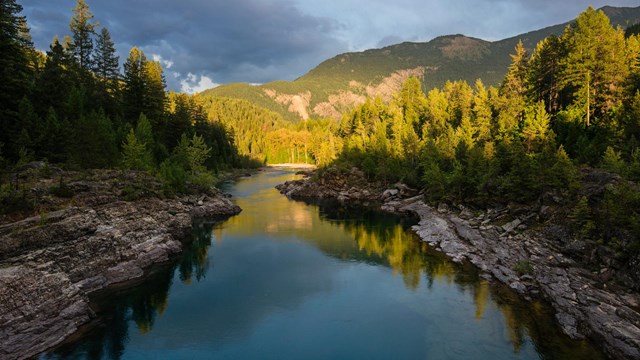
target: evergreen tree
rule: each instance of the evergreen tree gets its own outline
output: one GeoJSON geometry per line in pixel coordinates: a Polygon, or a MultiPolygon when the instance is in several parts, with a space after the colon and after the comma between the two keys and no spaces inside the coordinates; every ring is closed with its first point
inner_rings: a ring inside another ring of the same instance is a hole
{"type": "Polygon", "coordinates": [[[142,170],[150,170],[150,160],[148,156],[148,151],[144,143],[140,143],[137,138],[133,129],[131,129],[126,138],[125,142],[122,146],[122,166],[127,169],[142,170]]]}
{"type": "Polygon", "coordinates": [[[490,140],[491,134],[492,110],[490,106],[489,93],[480,79],[477,79],[475,86],[475,94],[473,100],[473,124],[476,130],[477,140],[484,142],[490,140]]]}
{"type": "Polygon", "coordinates": [[[528,94],[530,99],[535,102],[540,101],[545,101],[547,112],[552,113],[559,111],[560,101],[560,90],[559,79],[561,71],[561,67],[560,60],[564,55],[565,50],[559,38],[554,35],[551,35],[538,43],[529,63],[528,82],[528,94]]]}
{"type": "Polygon", "coordinates": [[[67,160],[66,154],[67,148],[67,139],[64,132],[68,132],[69,128],[65,126],[59,119],[53,107],[50,107],[45,118],[44,122],[47,135],[43,139],[41,145],[41,156],[54,163],[61,163],[67,160]]]}
{"type": "Polygon", "coordinates": [[[58,116],[64,118],[66,114],[66,110],[64,108],[64,104],[71,88],[73,79],[69,73],[70,63],[71,65],[70,55],[59,41],[58,37],[55,37],[46,54],[46,61],[42,72],[36,84],[35,94],[39,101],[36,104],[38,112],[42,114],[48,111],[52,106],[58,116]]]}
{"type": "Polygon", "coordinates": [[[414,77],[411,77],[405,81],[400,91],[396,97],[395,102],[401,110],[404,120],[418,131],[420,131],[424,118],[425,109],[427,100],[421,88],[421,84],[418,78],[414,77]]]}
{"type": "Polygon", "coordinates": [[[525,102],[526,79],[528,62],[528,56],[521,41],[519,41],[515,49],[516,53],[512,55],[512,62],[509,68],[506,76],[499,90],[499,97],[495,98],[498,114],[494,132],[500,140],[506,141],[510,141],[522,119],[525,102]]]}
{"type": "Polygon", "coordinates": [[[626,47],[624,35],[621,29],[613,29],[608,18],[601,10],[597,11],[590,6],[586,11],[579,15],[575,22],[568,26],[562,37],[562,41],[567,49],[567,55],[560,60],[563,68],[561,76],[561,84],[568,88],[575,106],[582,110],[586,127],[591,126],[592,118],[601,119],[607,116],[609,111],[620,104],[624,88],[623,83],[629,72],[626,62],[626,47]]]}
{"type": "Polygon", "coordinates": [[[124,78],[123,101],[123,110],[125,119],[130,123],[134,125],[141,112],[144,112],[146,99],[147,77],[146,73],[147,69],[147,61],[146,57],[142,51],[136,47],[132,48],[124,65],[124,78]]]}
{"type": "Polygon", "coordinates": [[[166,83],[161,65],[158,61],[150,61],[145,64],[145,84],[144,105],[143,110],[150,120],[154,128],[159,129],[164,128],[164,123],[167,105],[167,99],[165,91],[166,83]]]}
{"type": "Polygon", "coordinates": [[[549,132],[550,118],[545,109],[543,101],[536,104],[525,108],[525,114],[522,129],[522,136],[524,140],[527,153],[530,153],[534,151],[538,152],[542,150],[542,146],[548,141],[553,139],[549,132]]]}
{"type": "Polygon", "coordinates": [[[171,107],[173,110],[169,117],[165,134],[165,143],[168,149],[172,149],[179,143],[182,134],[186,134],[189,132],[192,122],[190,101],[188,95],[184,94],[177,94],[171,98],[172,102],[171,107]]]}
{"type": "MultiPolygon", "coordinates": [[[[26,53],[27,51],[21,31],[25,20],[19,15],[23,8],[14,0],[0,0],[0,130],[0,143],[9,144],[14,143],[21,127],[18,123],[18,110],[21,99],[29,93],[29,87],[31,76],[26,53]]],[[[16,146],[5,146],[5,156],[10,159],[16,159],[18,155],[14,150],[16,146]]]]}
{"type": "Polygon", "coordinates": [[[73,136],[71,144],[71,160],[74,164],[83,168],[103,168],[111,166],[115,164],[118,156],[115,131],[110,120],[103,111],[91,111],[87,115],[83,114],[74,122],[73,136]]]}
{"type": "Polygon", "coordinates": [[[91,21],[94,17],[93,13],[91,12],[87,3],[83,0],[77,0],[76,6],[73,10],[73,15],[70,24],[70,28],[73,40],[71,44],[71,50],[77,62],[81,69],[87,71],[92,70],[93,37],[95,34],[95,29],[99,24],[91,21]]]}
{"type": "Polygon", "coordinates": [[[109,110],[109,114],[115,115],[117,106],[117,98],[119,91],[120,74],[119,71],[119,58],[116,54],[115,47],[108,29],[103,27],[96,41],[96,47],[94,57],[94,71],[97,79],[99,95],[102,98],[100,102],[102,107],[109,110]]]}

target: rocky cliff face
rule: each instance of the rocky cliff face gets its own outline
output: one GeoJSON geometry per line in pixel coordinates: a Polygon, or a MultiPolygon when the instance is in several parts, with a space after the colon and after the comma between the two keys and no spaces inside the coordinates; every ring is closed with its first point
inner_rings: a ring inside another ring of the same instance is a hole
{"type": "MultiPolygon", "coordinates": [[[[132,201],[122,201],[122,185],[115,182],[110,186],[108,179],[93,180],[68,185],[76,188],[72,202],[79,205],[0,226],[0,340],[0,359],[20,359],[33,356],[59,343],[91,319],[94,314],[89,305],[88,294],[113,284],[141,277],[151,265],[166,261],[182,250],[182,242],[190,234],[193,218],[223,218],[238,214],[241,210],[222,194],[212,194],[164,199],[151,196],[132,201]]],[[[147,189],[154,189],[150,183],[147,189]]]]}
{"type": "Polygon", "coordinates": [[[461,205],[453,206],[442,204],[436,209],[424,203],[423,198],[418,192],[398,183],[387,190],[379,184],[368,184],[363,178],[357,179],[360,171],[356,170],[341,175],[333,170],[314,181],[308,179],[288,182],[278,186],[279,191],[293,198],[308,199],[333,197],[342,201],[375,203],[385,211],[416,214],[421,221],[413,228],[422,239],[445,253],[457,262],[468,261],[478,267],[487,279],[493,279],[506,284],[525,297],[545,297],[555,309],[558,322],[566,334],[573,338],[588,337],[604,345],[605,350],[614,358],[627,359],[640,359],[640,296],[636,291],[618,286],[612,279],[599,272],[592,272],[563,253],[563,247],[545,235],[549,230],[537,221],[546,217],[551,210],[547,207],[541,208],[542,214],[516,207],[478,211],[473,211],[461,205]]]}

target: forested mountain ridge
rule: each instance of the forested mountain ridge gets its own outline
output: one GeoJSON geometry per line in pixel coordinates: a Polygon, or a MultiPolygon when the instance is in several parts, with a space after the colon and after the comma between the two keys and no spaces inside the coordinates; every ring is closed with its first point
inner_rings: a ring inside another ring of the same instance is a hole
{"type": "MultiPolygon", "coordinates": [[[[254,104],[279,113],[286,119],[293,120],[312,118],[331,118],[338,119],[346,112],[363,103],[367,97],[379,96],[388,101],[408,77],[417,76],[422,79],[424,91],[443,86],[447,81],[463,80],[471,84],[480,78],[486,86],[496,86],[503,80],[511,60],[510,55],[520,39],[526,49],[533,50],[538,42],[550,35],[560,36],[570,22],[568,22],[493,42],[460,35],[451,35],[438,37],[428,42],[420,43],[407,42],[377,49],[341,54],[323,62],[303,76],[293,81],[277,81],[257,86],[244,83],[228,84],[204,91],[202,95],[206,97],[218,96],[248,100],[254,104]]],[[[610,19],[613,26],[627,27],[640,22],[640,7],[607,7],[601,9],[610,19]]]]}

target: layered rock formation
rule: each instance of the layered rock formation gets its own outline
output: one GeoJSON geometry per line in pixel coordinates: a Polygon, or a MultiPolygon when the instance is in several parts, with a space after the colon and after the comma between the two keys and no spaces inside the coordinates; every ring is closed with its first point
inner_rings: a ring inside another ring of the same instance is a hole
{"type": "MultiPolygon", "coordinates": [[[[122,201],[122,191],[126,186],[108,177],[99,181],[95,179],[69,183],[69,187],[75,189],[71,204],[78,204],[54,212],[0,225],[0,340],[0,359],[20,359],[33,356],[59,343],[91,319],[94,314],[89,304],[88,294],[113,284],[142,277],[147,269],[155,264],[167,261],[182,250],[182,241],[188,239],[194,218],[219,219],[238,214],[241,210],[222,194],[196,195],[166,199],[150,196],[131,201],[122,201]]],[[[153,183],[148,183],[148,190],[154,190],[153,183]]],[[[153,178],[143,178],[143,182],[153,178]]]]}

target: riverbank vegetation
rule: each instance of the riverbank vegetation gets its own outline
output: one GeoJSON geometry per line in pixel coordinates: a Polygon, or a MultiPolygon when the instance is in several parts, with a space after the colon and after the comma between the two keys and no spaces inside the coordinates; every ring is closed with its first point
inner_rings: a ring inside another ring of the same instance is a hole
{"type": "MultiPolygon", "coordinates": [[[[20,7],[14,0],[4,0],[2,6],[0,68],[12,70],[0,73],[1,129],[0,136],[2,168],[19,169],[33,160],[44,160],[73,169],[118,167],[155,173],[172,191],[185,191],[188,186],[205,186],[213,181],[210,174],[231,168],[255,166],[261,163],[302,162],[362,169],[369,179],[389,183],[400,181],[423,190],[429,201],[463,202],[480,207],[509,202],[529,203],[555,197],[574,207],[571,216],[576,234],[625,249],[638,247],[638,242],[620,239],[640,239],[640,197],[637,183],[640,177],[640,41],[633,25],[627,32],[612,27],[604,12],[588,8],[559,37],[549,36],[529,52],[519,43],[504,81],[498,88],[485,86],[480,79],[473,84],[458,80],[424,93],[419,79],[411,77],[389,103],[377,97],[348,112],[340,120],[318,119],[292,122],[271,111],[243,100],[167,93],[162,66],[158,61],[147,59],[141,49],[132,48],[121,72],[109,30],[98,25],[84,0],[78,0],[70,22],[71,36],[55,37],[46,54],[33,49],[26,20],[20,16],[20,7]],[[616,174],[603,193],[595,197],[584,190],[581,179],[595,167],[616,174]]],[[[7,191],[11,181],[5,178],[0,182],[7,191]]]]}
{"type": "MultiPolygon", "coordinates": [[[[120,63],[109,30],[97,22],[86,1],[78,0],[71,17],[70,36],[54,37],[46,53],[36,50],[30,38],[27,20],[20,15],[21,7],[15,0],[2,0],[1,4],[0,53],[0,125],[0,166],[14,173],[36,159],[74,170],[105,168],[120,168],[145,171],[157,175],[171,189],[182,192],[188,184],[208,186],[214,182],[212,174],[235,167],[247,167],[261,165],[238,154],[234,137],[229,128],[218,121],[209,121],[203,100],[198,97],[180,93],[167,93],[163,70],[160,62],[148,59],[141,49],[134,47],[130,51],[121,74],[120,63]]],[[[17,178],[12,185],[6,177],[0,180],[4,192],[10,191],[9,187],[17,188],[17,178]]]]}
{"type": "Polygon", "coordinates": [[[570,219],[578,237],[610,245],[623,257],[640,250],[640,171],[640,42],[638,36],[612,27],[603,12],[588,8],[559,37],[549,36],[530,53],[520,44],[516,47],[507,75],[499,88],[486,88],[480,80],[471,86],[465,82],[449,82],[442,88],[423,93],[418,78],[408,80],[392,102],[386,105],[380,99],[370,100],[342,118],[337,134],[345,144],[334,163],[346,169],[358,165],[370,179],[389,183],[400,181],[425,190],[425,197],[432,202],[451,201],[484,207],[494,204],[544,202],[547,197],[560,199],[563,206],[574,207],[570,219]],[[580,185],[584,175],[594,176],[593,168],[602,168],[608,183],[602,193],[594,194],[580,185]]]}

